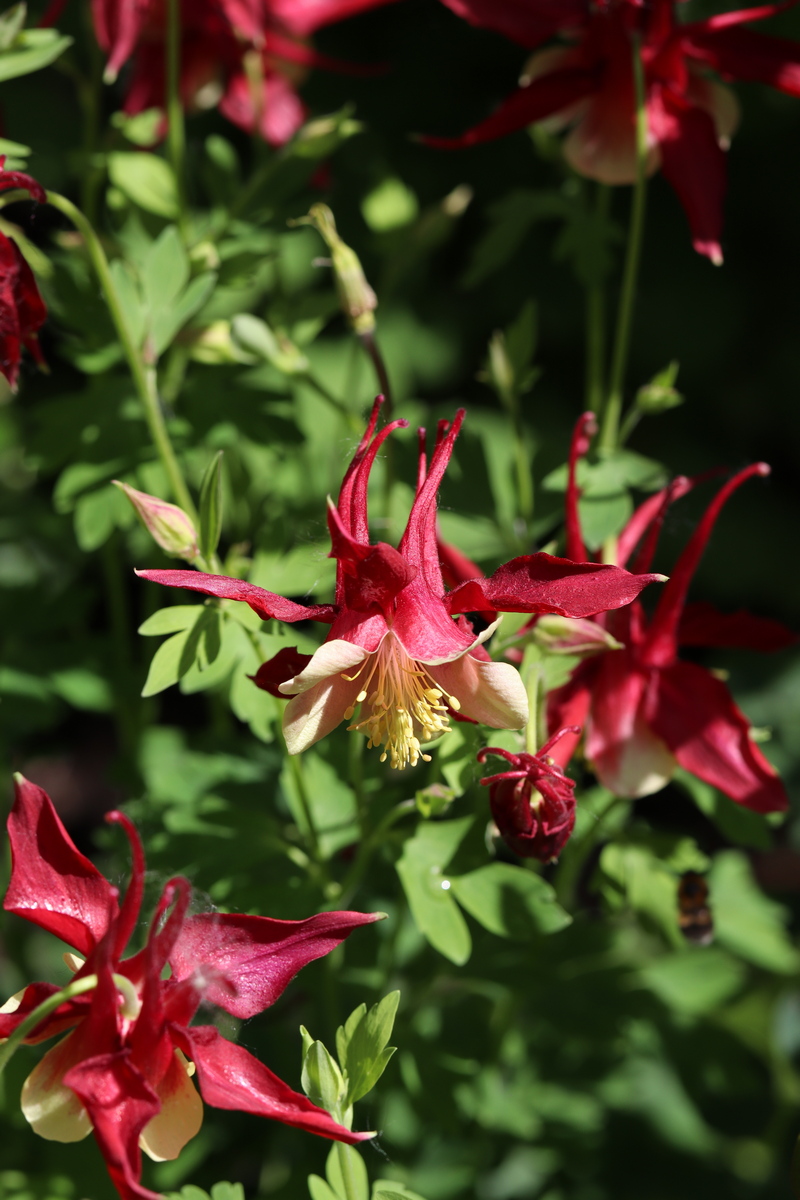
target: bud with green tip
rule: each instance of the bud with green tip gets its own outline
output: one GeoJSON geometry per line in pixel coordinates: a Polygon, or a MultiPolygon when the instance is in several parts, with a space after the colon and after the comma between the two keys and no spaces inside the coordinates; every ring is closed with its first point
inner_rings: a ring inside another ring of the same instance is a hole
{"type": "Polygon", "coordinates": [[[342,308],[351,326],[357,334],[363,335],[372,333],[375,327],[374,311],[378,303],[376,295],[366,279],[358,256],[338,235],[333,214],[329,207],[322,203],[312,205],[307,217],[300,219],[297,223],[313,224],[323,238],[331,252],[331,264],[333,269],[338,297],[342,308]]]}
{"type": "Polygon", "coordinates": [[[145,527],[156,542],[168,555],[192,562],[199,555],[198,535],[191,519],[180,507],[138,490],[121,481],[111,481],[127,496],[145,527]]]}

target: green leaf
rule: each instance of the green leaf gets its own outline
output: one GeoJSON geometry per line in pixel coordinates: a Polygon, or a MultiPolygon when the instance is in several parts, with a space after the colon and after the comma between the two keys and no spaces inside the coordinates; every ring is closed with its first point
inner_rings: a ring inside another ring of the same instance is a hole
{"type": "Polygon", "coordinates": [[[395,1051],[394,1047],[387,1046],[392,1030],[400,998],[400,991],[394,991],[368,1010],[363,1004],[353,1012],[344,1026],[339,1028],[336,1035],[337,1053],[347,1077],[347,1090],[344,1107],[349,1107],[373,1089],[395,1051]]]}
{"type": "Polygon", "coordinates": [[[207,302],[213,293],[217,280],[216,272],[208,271],[192,279],[182,294],[170,308],[158,310],[153,317],[153,345],[157,354],[161,354],[173,340],[175,336],[207,302]]]}
{"type": "Polygon", "coordinates": [[[735,844],[761,850],[767,850],[773,845],[773,833],[764,815],[745,808],[681,768],[675,772],[674,780],[688,792],[700,810],[714,823],[727,839],[735,844]]]}
{"type": "Polygon", "coordinates": [[[666,1004],[677,1012],[699,1015],[713,1010],[730,999],[740,990],[746,979],[746,971],[742,964],[718,947],[688,947],[685,951],[670,955],[648,964],[641,969],[640,974],[644,984],[666,1004]]]}
{"type": "Polygon", "coordinates": [[[145,636],[156,636],[178,632],[188,629],[198,618],[200,605],[175,605],[159,610],[146,619],[138,628],[138,634],[145,636]]]}
{"type": "Polygon", "coordinates": [[[151,244],[145,257],[141,272],[141,280],[145,299],[151,310],[170,307],[184,288],[189,279],[190,267],[177,227],[169,224],[151,244]]]}
{"type": "Polygon", "coordinates": [[[434,948],[458,965],[463,965],[469,958],[471,951],[471,939],[467,925],[450,891],[451,881],[443,876],[443,872],[473,823],[473,817],[444,822],[427,822],[421,825],[414,836],[407,841],[397,868],[416,925],[434,948]]]}
{"type": "Polygon", "coordinates": [[[369,1200],[369,1187],[367,1169],[361,1156],[355,1147],[340,1143],[333,1145],[326,1162],[326,1175],[332,1191],[342,1200],[369,1200]],[[349,1186],[345,1185],[342,1169],[342,1158],[346,1159],[347,1165],[349,1186]]]}
{"type": "Polygon", "coordinates": [[[221,1181],[213,1185],[211,1189],[211,1200],[245,1200],[245,1195],[243,1186],[239,1183],[233,1183],[221,1181]]]}
{"type": "Polygon", "coordinates": [[[304,1057],[301,1076],[301,1084],[305,1093],[311,1101],[329,1112],[335,1112],[339,1107],[345,1093],[345,1084],[339,1067],[322,1042],[314,1040],[308,1049],[304,1057]]]}
{"type": "Polygon", "coordinates": [[[0,53],[8,50],[23,29],[27,15],[27,4],[23,2],[15,4],[0,15],[0,53]]]}
{"type": "Polygon", "coordinates": [[[151,662],[146,681],[141,693],[143,699],[156,694],[178,682],[194,663],[202,636],[208,623],[217,616],[216,612],[202,605],[195,606],[197,617],[194,623],[171,637],[158,648],[151,662]]]}
{"type": "Polygon", "coordinates": [[[554,889],[535,873],[510,864],[493,863],[461,876],[453,876],[451,882],[452,890],[460,904],[489,931],[501,936],[519,939],[529,938],[536,933],[555,933],[571,923],[571,917],[556,902],[554,889]]]}
{"type": "Polygon", "coordinates": [[[717,940],[730,950],[758,966],[784,975],[796,972],[800,966],[800,956],[792,943],[786,928],[787,914],[785,910],[762,893],[754,880],[748,860],[740,851],[723,851],[714,858],[709,878],[711,907],[717,940]]]}
{"type": "Polygon", "coordinates": [[[376,187],[364,197],[361,203],[361,210],[365,221],[372,230],[379,233],[399,228],[409,224],[418,216],[419,206],[416,196],[400,178],[393,176],[386,178],[376,187]]]}
{"type": "Polygon", "coordinates": [[[372,1200],[418,1200],[425,1200],[422,1196],[412,1191],[403,1184],[396,1180],[379,1179],[374,1182],[372,1200]]]}
{"type": "Polygon", "coordinates": [[[327,1182],[317,1175],[312,1174],[308,1177],[307,1182],[311,1200],[339,1200],[336,1194],[327,1182]]]}
{"type": "Polygon", "coordinates": [[[110,265],[110,270],[120,304],[122,308],[125,321],[134,342],[140,346],[145,334],[148,316],[146,308],[130,269],[121,259],[115,259],[110,265]]]}
{"type": "Polygon", "coordinates": [[[221,465],[224,451],[219,450],[211,461],[205,471],[201,485],[199,505],[200,525],[200,549],[202,556],[208,560],[215,554],[220,539],[222,526],[222,484],[221,465]]]}
{"type": "Polygon", "coordinates": [[[141,152],[115,152],[108,155],[108,168],[111,181],[127,198],[148,212],[167,218],[176,218],[179,214],[177,190],[172,169],[165,160],[152,154],[141,152]]]}
{"type": "Polygon", "coordinates": [[[113,699],[109,685],[106,679],[87,668],[77,667],[54,672],[49,676],[53,691],[73,707],[81,710],[97,712],[107,712],[112,709],[113,699]]]}
{"type": "Polygon", "coordinates": [[[63,53],[73,42],[73,38],[59,35],[57,31],[52,29],[29,29],[21,32],[16,38],[12,47],[0,53],[0,82],[31,73],[49,65],[63,53]]]}

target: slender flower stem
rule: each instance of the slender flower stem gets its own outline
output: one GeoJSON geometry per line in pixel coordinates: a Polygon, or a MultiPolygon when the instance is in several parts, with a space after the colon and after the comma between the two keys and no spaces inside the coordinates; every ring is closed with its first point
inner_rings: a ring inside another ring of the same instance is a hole
{"type": "Polygon", "coordinates": [[[636,102],[636,179],[632,200],[631,216],[613,352],[608,394],[601,425],[599,449],[612,450],[617,447],[623,395],[624,378],[629,353],[630,337],[644,227],[646,192],[646,169],[648,130],[645,82],[639,38],[634,36],[632,52],[636,102]]]}
{"type": "Polygon", "coordinates": [[[525,751],[530,754],[536,754],[546,738],[543,727],[545,718],[544,699],[544,683],[540,652],[537,647],[529,645],[524,652],[521,674],[527,692],[529,707],[529,715],[525,730],[525,751]]]}
{"type": "Polygon", "coordinates": [[[362,1192],[355,1178],[353,1170],[353,1154],[358,1155],[356,1148],[337,1141],[336,1145],[339,1164],[345,1196],[345,1200],[359,1200],[362,1192]]]}
{"type": "Polygon", "coordinates": [[[185,124],[180,92],[181,54],[181,19],[180,0],[167,0],[166,77],[166,111],[168,124],[167,143],[168,153],[176,183],[179,206],[178,222],[182,238],[186,241],[185,151],[185,124]]]}
{"type": "Polygon", "coordinates": [[[367,869],[375,850],[380,847],[385,833],[399,820],[405,816],[417,811],[415,800],[406,800],[398,804],[387,813],[369,836],[361,841],[355,860],[348,874],[343,881],[339,895],[335,898],[335,902],[346,907],[351,901],[367,869]]]}
{"type": "Polygon", "coordinates": [[[7,1040],[0,1046],[0,1074],[4,1070],[8,1062],[18,1047],[24,1040],[42,1021],[62,1004],[75,997],[95,989],[98,982],[97,975],[90,975],[74,981],[60,991],[49,997],[34,1009],[9,1036],[7,1040]]]}
{"type": "Polygon", "coordinates": [[[131,334],[103,248],[93,227],[81,211],[65,197],[49,190],[48,202],[66,216],[82,234],[126,357],[145,415],[154,444],[167,474],[174,498],[192,520],[197,523],[197,513],[170,440],[157,392],[155,372],[147,368],[131,334]]]}
{"type": "MultiPolygon", "coordinates": [[[[605,290],[602,282],[594,282],[586,286],[586,409],[598,413],[603,406],[604,388],[606,323],[605,316],[605,290]]],[[[607,216],[610,203],[611,191],[607,185],[598,184],[596,195],[596,216],[603,221],[607,216]]]]}

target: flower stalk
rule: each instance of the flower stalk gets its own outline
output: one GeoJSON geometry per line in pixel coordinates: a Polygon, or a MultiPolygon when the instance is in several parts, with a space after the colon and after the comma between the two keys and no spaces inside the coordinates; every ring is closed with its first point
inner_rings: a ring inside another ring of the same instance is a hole
{"type": "Polygon", "coordinates": [[[644,230],[647,182],[646,175],[648,135],[648,122],[644,70],[639,36],[634,35],[632,41],[632,58],[636,105],[636,177],[632,199],[630,225],[616,328],[607,398],[602,416],[599,449],[609,451],[617,448],[622,407],[624,380],[629,353],[632,322],[644,230]]]}
{"type": "Polygon", "coordinates": [[[175,179],[179,207],[178,226],[184,241],[186,241],[185,150],[185,124],[180,92],[181,64],[181,23],[180,0],[167,0],[167,35],[165,48],[166,60],[166,112],[168,125],[167,138],[167,150],[175,179]]]}
{"type": "Polygon", "coordinates": [[[97,987],[98,979],[97,975],[91,974],[75,980],[60,991],[50,996],[39,1005],[20,1023],[0,1046],[0,1073],[1,1075],[16,1050],[41,1022],[65,1002],[93,990],[97,987]]]}

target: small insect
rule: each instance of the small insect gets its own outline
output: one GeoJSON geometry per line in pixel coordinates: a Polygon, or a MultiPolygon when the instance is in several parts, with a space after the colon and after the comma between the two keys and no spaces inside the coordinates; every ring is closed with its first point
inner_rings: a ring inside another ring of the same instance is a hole
{"type": "Polygon", "coordinates": [[[687,940],[699,945],[710,945],[714,938],[714,930],[712,914],[708,901],[709,890],[707,882],[703,876],[693,871],[688,871],[681,876],[677,890],[678,912],[678,924],[681,932],[687,940]]]}

